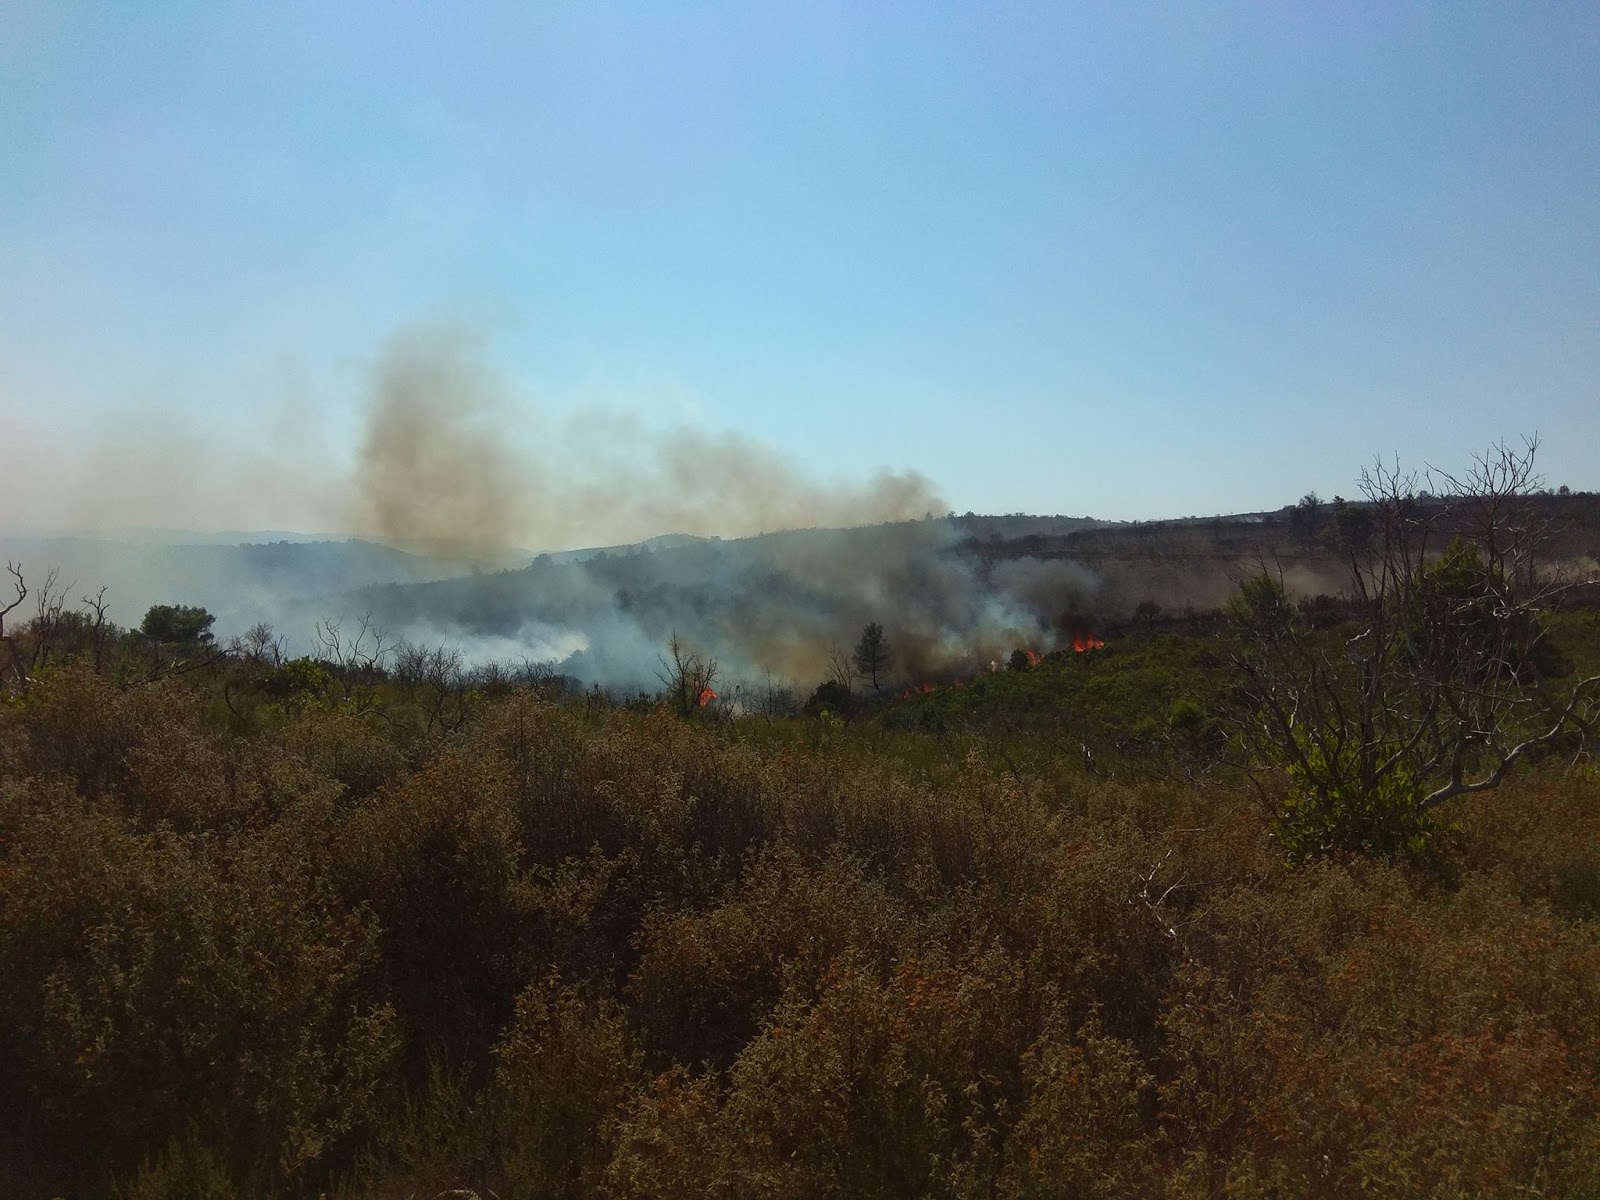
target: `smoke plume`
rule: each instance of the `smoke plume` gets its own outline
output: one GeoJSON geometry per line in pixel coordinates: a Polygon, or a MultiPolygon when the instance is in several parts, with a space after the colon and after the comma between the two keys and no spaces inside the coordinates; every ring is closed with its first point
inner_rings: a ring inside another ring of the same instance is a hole
{"type": "Polygon", "coordinates": [[[394,336],[377,360],[345,525],[402,545],[487,554],[509,547],[558,548],[575,545],[635,542],[663,533],[738,536],[769,530],[878,523],[944,511],[944,502],[930,482],[915,472],[882,471],[862,483],[829,484],[807,477],[770,446],[739,434],[684,428],[655,431],[627,414],[594,408],[560,416],[543,412],[528,396],[516,396],[490,368],[481,339],[463,329],[434,327],[394,336]]]}
{"type": "Polygon", "coordinates": [[[688,540],[563,562],[544,558],[525,569],[399,589],[371,588],[353,599],[412,641],[450,643],[474,658],[479,648],[520,646],[523,657],[556,659],[563,673],[616,688],[649,687],[660,650],[673,634],[721,663],[728,678],[754,679],[770,675],[815,683],[846,658],[867,621],[883,623],[894,650],[893,677],[913,680],[966,669],[1026,645],[1046,651],[1063,645],[1093,606],[1097,580],[1068,561],[1018,558],[987,567],[969,553],[949,521],[933,519],[848,529],[810,529],[739,540],[688,540]]]}
{"type": "Polygon", "coordinates": [[[109,582],[113,619],[136,624],[147,602],[201,603],[217,614],[224,637],[262,619],[277,625],[300,653],[316,649],[309,633],[319,620],[369,613],[395,637],[456,646],[468,660],[548,659],[582,680],[618,687],[650,686],[661,649],[673,633],[722,663],[726,678],[776,676],[813,683],[844,660],[867,621],[884,624],[895,651],[895,678],[922,678],[1027,646],[1049,650],[1090,603],[1097,580],[1066,561],[1026,558],[990,563],[965,551],[938,492],[921,474],[883,470],[863,481],[829,482],[813,478],[769,445],[734,432],[658,427],[625,410],[591,406],[572,411],[544,407],[494,369],[484,337],[469,328],[436,324],[397,333],[376,354],[365,382],[353,452],[340,464],[336,420],[307,419],[307,387],[295,399],[296,420],[262,406],[260,436],[229,441],[167,409],[148,421],[131,417],[91,463],[79,502],[125,522],[192,523],[196,514],[243,529],[286,525],[317,511],[323,525],[390,544],[291,545],[143,548],[129,556],[81,542],[47,551],[86,586],[109,582]],[[582,545],[615,547],[611,553],[558,553],[582,545]]]}

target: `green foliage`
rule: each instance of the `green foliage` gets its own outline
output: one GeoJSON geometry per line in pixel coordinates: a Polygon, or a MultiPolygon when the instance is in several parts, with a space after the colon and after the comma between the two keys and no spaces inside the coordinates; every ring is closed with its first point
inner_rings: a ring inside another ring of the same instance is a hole
{"type": "Polygon", "coordinates": [[[848,686],[841,682],[829,680],[820,684],[808,699],[803,708],[805,715],[815,717],[827,711],[836,714],[850,712],[854,706],[854,699],[848,686]]]}
{"type": "Polygon", "coordinates": [[[209,1148],[191,1141],[173,1140],[155,1160],[145,1163],[128,1189],[119,1192],[118,1200],[238,1200],[239,1194],[235,1187],[225,1158],[209,1148]]]}
{"type": "Polygon", "coordinates": [[[1573,737],[1580,737],[1586,720],[1580,707],[1582,683],[1565,713],[1547,682],[1569,668],[1535,605],[1515,600],[1516,587],[1491,565],[1477,543],[1458,535],[1440,554],[1419,564],[1383,566],[1379,591],[1367,591],[1346,619],[1291,602],[1280,580],[1264,572],[1243,581],[1228,610],[1239,646],[1234,656],[1243,684],[1235,694],[1235,726],[1255,763],[1282,771],[1288,790],[1279,807],[1280,835],[1295,857],[1346,851],[1383,855],[1418,853],[1441,824],[1436,811],[1447,799],[1499,785],[1508,770],[1532,750],[1556,743],[1573,711],[1573,737]]]}
{"type": "Polygon", "coordinates": [[[1537,627],[1531,616],[1522,614],[1508,622],[1502,610],[1501,586],[1491,575],[1477,546],[1463,537],[1453,538],[1441,556],[1422,571],[1416,587],[1404,598],[1399,627],[1409,659],[1431,676],[1447,678],[1465,664],[1474,664],[1473,683],[1494,684],[1496,673],[1509,667],[1513,673],[1537,627]]]}
{"type": "Polygon", "coordinates": [[[1282,580],[1263,570],[1240,580],[1237,594],[1229,602],[1227,610],[1236,623],[1250,627],[1259,627],[1274,631],[1287,628],[1297,620],[1295,610],[1286,593],[1282,580]]]}
{"type": "Polygon", "coordinates": [[[1336,496],[1331,504],[1334,524],[1333,535],[1336,548],[1343,554],[1359,554],[1371,549],[1377,529],[1372,513],[1367,507],[1347,501],[1341,497],[1336,496]]]}
{"type": "Polygon", "coordinates": [[[216,618],[202,607],[178,605],[154,605],[146,613],[140,627],[142,633],[159,643],[206,645],[214,639],[210,629],[216,618]]]}
{"type": "Polygon", "coordinates": [[[1213,639],[1131,630],[1102,648],[1087,653],[1055,652],[1034,665],[1024,649],[1018,661],[1028,668],[983,673],[899,698],[878,713],[878,721],[891,728],[938,735],[956,727],[992,735],[1021,734],[1034,745],[1069,737],[1075,746],[1090,747],[1097,758],[1141,773],[1201,770],[1215,762],[1223,746],[1215,715],[1222,658],[1213,639]]]}
{"type": "Polygon", "coordinates": [[[1321,534],[1323,521],[1323,505],[1316,493],[1312,492],[1305,495],[1290,511],[1290,524],[1294,535],[1305,548],[1309,549],[1315,546],[1321,534]]]}
{"type": "Polygon", "coordinates": [[[1367,775],[1356,761],[1357,749],[1346,745],[1338,751],[1346,760],[1331,764],[1324,759],[1325,748],[1314,739],[1301,737],[1297,753],[1285,764],[1290,786],[1279,815],[1278,832],[1287,852],[1299,860],[1344,849],[1387,857],[1401,853],[1420,854],[1430,833],[1441,825],[1440,815],[1423,810],[1421,785],[1402,762],[1374,778],[1367,775]]]}
{"type": "Polygon", "coordinates": [[[327,704],[334,695],[335,683],[333,675],[325,665],[309,658],[296,658],[272,669],[260,685],[263,692],[272,698],[287,714],[300,715],[310,708],[327,704]]]}

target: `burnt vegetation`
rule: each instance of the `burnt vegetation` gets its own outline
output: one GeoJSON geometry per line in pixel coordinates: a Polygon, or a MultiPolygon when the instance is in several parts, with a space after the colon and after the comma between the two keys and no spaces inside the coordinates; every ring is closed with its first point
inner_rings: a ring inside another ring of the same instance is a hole
{"type": "Polygon", "coordinates": [[[1600,812],[1595,497],[1542,494],[1531,448],[1493,450],[1454,479],[1372,469],[1357,501],[1315,499],[1246,521],[1087,528],[971,522],[960,553],[995,570],[1009,560],[1137,563],[1056,623],[1058,638],[923,675],[892,610],[838,628],[813,654],[828,666],[805,684],[729,679],[713,640],[662,639],[655,689],[605,693],[534,661],[472,666],[458,651],[390,637],[379,620],[325,622],[306,656],[265,625],[224,639],[198,605],[153,607],[137,631],[110,622],[105,600],[11,565],[0,620],[0,1195],[94,1197],[922,1197],[1588,1195],[1600,1187],[1600,812]],[[1187,595],[1166,585],[1197,562],[1187,595]]]}

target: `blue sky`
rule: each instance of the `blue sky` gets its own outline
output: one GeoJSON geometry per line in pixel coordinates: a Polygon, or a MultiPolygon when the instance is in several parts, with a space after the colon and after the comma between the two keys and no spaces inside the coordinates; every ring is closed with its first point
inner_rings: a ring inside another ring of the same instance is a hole
{"type": "Polygon", "coordinates": [[[370,368],[396,330],[443,321],[478,329],[510,404],[557,415],[600,406],[655,427],[731,431],[777,447],[799,473],[848,483],[882,467],[924,472],[954,510],[1057,512],[1127,518],[1248,510],[1343,491],[1374,454],[1454,468],[1493,441],[1538,431],[1549,483],[1600,489],[1600,7],[1581,4],[761,4],[81,3],[10,0],[0,9],[0,416],[3,523],[312,524],[317,514],[255,480],[274,470],[336,478],[358,440],[370,368]],[[270,463],[220,471],[236,494],[217,500],[218,467],[271,446],[270,463]]]}

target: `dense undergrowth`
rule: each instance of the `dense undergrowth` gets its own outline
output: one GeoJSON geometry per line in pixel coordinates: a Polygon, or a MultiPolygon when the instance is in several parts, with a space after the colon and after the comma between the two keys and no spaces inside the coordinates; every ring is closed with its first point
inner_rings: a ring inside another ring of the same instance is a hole
{"type": "Polygon", "coordinates": [[[1210,638],[1152,634],[1109,649],[887,705],[869,718],[686,719],[502,687],[440,705],[419,686],[353,693],[326,674],[262,683],[235,664],[144,682],[73,664],[43,671],[0,711],[0,1195],[24,1197],[430,1197],[453,1187],[511,1197],[1579,1196],[1600,1194],[1600,799],[1593,767],[1553,757],[1453,806],[1425,856],[1288,861],[1258,793],[1223,774],[1192,769],[1211,745],[1221,661],[1210,638]]]}

